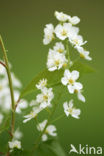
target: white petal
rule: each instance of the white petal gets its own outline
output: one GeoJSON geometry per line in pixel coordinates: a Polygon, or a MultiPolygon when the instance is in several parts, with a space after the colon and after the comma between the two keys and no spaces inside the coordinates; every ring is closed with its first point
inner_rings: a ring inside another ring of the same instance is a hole
{"type": "Polygon", "coordinates": [[[70,85],[66,86],[68,87],[69,93],[73,94],[75,89],[74,86],[70,85]]]}
{"type": "Polygon", "coordinates": [[[66,77],[63,77],[61,80],[61,81],[63,85],[67,85],[68,81],[66,77]]]}
{"type": "Polygon", "coordinates": [[[80,109],[73,109],[72,116],[75,118],[79,119],[79,116],[81,112],[80,109]]]}
{"type": "Polygon", "coordinates": [[[82,92],[78,92],[77,96],[78,94],[78,99],[82,101],[83,102],[85,102],[86,101],[84,96],[80,93],[82,92]]]}
{"type": "Polygon", "coordinates": [[[53,125],[49,125],[46,130],[47,130],[49,135],[53,136],[57,136],[57,133],[54,131],[56,131],[56,127],[53,125]]]}
{"type": "Polygon", "coordinates": [[[72,73],[72,78],[73,80],[77,80],[79,77],[79,72],[75,70],[73,71],[72,71],[71,75],[72,73]]]}
{"type": "Polygon", "coordinates": [[[84,87],[83,86],[81,83],[77,82],[76,83],[75,81],[74,86],[76,90],[80,90],[84,87]]]}
{"type": "Polygon", "coordinates": [[[63,105],[64,110],[68,110],[68,103],[66,101],[63,105]]]}
{"type": "Polygon", "coordinates": [[[43,134],[42,137],[42,141],[46,141],[48,138],[46,134],[43,134]]]}

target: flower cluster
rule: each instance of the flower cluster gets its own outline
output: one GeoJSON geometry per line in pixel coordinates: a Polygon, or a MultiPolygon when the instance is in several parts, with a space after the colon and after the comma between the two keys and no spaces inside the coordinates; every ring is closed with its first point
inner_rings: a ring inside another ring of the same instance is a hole
{"type": "MultiPolygon", "coordinates": [[[[71,44],[71,46],[77,50],[80,55],[80,57],[85,59],[87,60],[91,60],[91,58],[89,55],[89,51],[86,51],[84,47],[83,47],[87,42],[88,41],[84,41],[82,36],[80,35],[79,34],[79,28],[75,26],[75,25],[79,23],[80,21],[79,17],[76,16],[72,17],[62,12],[57,12],[56,10],[55,15],[55,16],[59,22],[59,24],[54,27],[53,24],[47,24],[45,28],[44,29],[44,35],[43,44],[48,45],[51,41],[55,40],[54,41],[56,40],[56,42],[52,48],[49,48],[49,50],[46,64],[49,71],[52,72],[56,70],[60,70],[62,68],[64,69],[63,76],[60,81],[62,85],[66,86],[68,90],[69,94],[77,94],[78,99],[82,101],[83,102],[85,102],[85,97],[82,95],[83,87],[82,83],[78,82],[79,77],[80,75],[79,71],[75,70],[71,70],[70,67],[73,66],[73,61],[71,61],[69,51],[70,53],[69,44],[71,44]]],[[[34,118],[36,120],[37,120],[37,116],[42,110],[53,106],[52,101],[54,97],[53,90],[52,88],[48,88],[47,82],[46,78],[41,79],[37,85],[36,83],[36,87],[40,92],[36,97],[36,99],[31,102],[29,106],[32,106],[32,110],[29,114],[24,116],[25,119],[22,121],[25,123],[30,120],[34,118]]],[[[56,129],[57,128],[53,125],[49,125],[48,120],[44,120],[44,121],[40,123],[38,121],[37,125],[37,129],[42,133],[42,138],[41,136],[42,141],[46,141],[48,139],[48,135],[53,136],[57,136],[56,129]]],[[[79,116],[81,112],[80,109],[76,109],[74,106],[73,98],[68,102],[64,102],[63,105],[65,115],[68,117],[69,115],[79,120],[79,116]]]]}
{"type": "Polygon", "coordinates": [[[61,68],[67,66],[68,60],[66,57],[67,53],[66,52],[65,54],[66,50],[63,44],[66,39],[78,52],[79,53],[81,58],[83,58],[87,60],[92,60],[92,59],[89,55],[90,52],[86,50],[85,49],[83,46],[84,45],[88,42],[86,41],[84,41],[82,36],[80,35],[79,34],[79,28],[75,26],[75,25],[79,23],[80,21],[79,17],[76,16],[72,17],[68,15],[63,13],[64,12],[57,12],[56,10],[55,15],[55,16],[60,23],[54,27],[53,24],[47,24],[44,30],[44,35],[43,44],[47,45],[48,44],[53,40],[57,39],[60,42],[57,42],[53,48],[54,49],[49,49],[49,52],[47,62],[47,66],[49,70],[49,71],[53,71],[61,68]]]}
{"type": "MultiPolygon", "coordinates": [[[[34,118],[35,120],[37,116],[42,110],[43,110],[48,107],[52,107],[52,105],[51,101],[53,100],[54,96],[52,89],[53,88],[47,88],[47,79],[44,79],[40,80],[38,84],[36,84],[37,89],[41,91],[40,92],[36,97],[36,100],[31,101],[30,106],[32,106],[32,110],[29,114],[24,116],[25,120],[24,118],[23,123],[25,123],[34,118]]],[[[46,135],[54,136],[58,135],[55,133],[56,129],[57,128],[53,125],[48,125],[48,127],[46,127],[46,129],[42,136],[42,141],[46,141],[48,138],[48,136],[46,135]]],[[[47,123],[47,120],[45,120],[41,123],[38,123],[37,128],[38,130],[42,132],[44,129],[47,123]]]]}

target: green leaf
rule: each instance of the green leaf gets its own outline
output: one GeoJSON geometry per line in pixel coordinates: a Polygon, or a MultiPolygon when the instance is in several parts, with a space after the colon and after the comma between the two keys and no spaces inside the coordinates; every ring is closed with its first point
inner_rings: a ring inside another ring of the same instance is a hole
{"type": "Polygon", "coordinates": [[[9,128],[10,124],[10,116],[8,116],[5,120],[3,124],[0,128],[0,133],[1,133],[9,128]]]}
{"type": "Polygon", "coordinates": [[[33,77],[33,79],[22,92],[20,96],[20,98],[21,98],[27,95],[28,94],[29,94],[33,92],[37,89],[36,86],[36,85],[39,81],[40,80],[44,78],[46,78],[48,81],[48,86],[50,87],[55,85],[59,83],[60,83],[60,81],[64,71],[63,69],[61,70],[56,71],[52,72],[50,72],[46,69],[44,70],[37,75],[37,77],[36,75],[34,79],[33,77]]]}
{"type": "MultiPolygon", "coordinates": [[[[64,72],[64,69],[59,70],[52,72],[50,72],[46,69],[45,69],[36,76],[33,79],[21,93],[20,98],[22,98],[27,95],[35,91],[36,91],[36,85],[39,81],[40,80],[44,78],[46,78],[48,81],[48,87],[55,87],[53,86],[61,84],[60,82],[64,72]]],[[[75,61],[73,65],[70,69],[71,71],[74,70],[78,70],[80,73],[80,75],[86,74],[94,72],[94,69],[91,67],[78,61],[75,61]]]]}
{"type": "Polygon", "coordinates": [[[83,63],[79,61],[75,61],[72,67],[71,66],[71,71],[74,70],[76,70],[80,72],[80,75],[91,73],[95,71],[93,68],[88,65],[83,63]]]}

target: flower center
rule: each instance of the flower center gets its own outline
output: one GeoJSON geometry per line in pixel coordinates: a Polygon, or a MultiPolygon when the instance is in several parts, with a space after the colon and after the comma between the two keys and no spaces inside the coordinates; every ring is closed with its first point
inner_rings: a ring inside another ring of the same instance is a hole
{"type": "Polygon", "coordinates": [[[63,29],[62,34],[61,32],[62,36],[66,36],[67,35],[67,31],[63,29]]]}
{"type": "Polygon", "coordinates": [[[59,48],[58,51],[60,53],[64,52],[63,51],[63,49],[59,48]]]}
{"type": "Polygon", "coordinates": [[[73,109],[71,108],[67,111],[71,114],[72,114],[73,109]]]}
{"type": "Polygon", "coordinates": [[[75,44],[78,44],[78,40],[76,38],[74,41],[75,44]]]}
{"type": "Polygon", "coordinates": [[[74,80],[73,79],[69,79],[69,84],[73,84],[74,82],[74,80]]]}
{"type": "Polygon", "coordinates": [[[85,58],[84,54],[80,53],[80,57],[83,58],[85,58]]]}
{"type": "Polygon", "coordinates": [[[56,60],[55,63],[56,66],[60,65],[59,64],[59,60],[56,60]]]}
{"type": "Polygon", "coordinates": [[[43,98],[46,102],[48,99],[48,95],[44,95],[43,98]]]}

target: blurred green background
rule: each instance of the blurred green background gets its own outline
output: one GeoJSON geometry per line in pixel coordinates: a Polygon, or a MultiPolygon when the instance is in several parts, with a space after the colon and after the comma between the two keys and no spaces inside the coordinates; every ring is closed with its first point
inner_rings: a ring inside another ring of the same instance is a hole
{"type": "MultiPolygon", "coordinates": [[[[88,44],[87,48],[90,50],[93,60],[90,64],[97,70],[94,74],[86,75],[81,79],[84,84],[84,94],[87,100],[85,104],[84,104],[76,100],[77,107],[81,108],[82,112],[80,120],[76,120],[72,118],[66,118],[66,117],[55,123],[57,127],[58,131],[58,136],[61,144],[67,153],[68,152],[71,144],[78,146],[79,143],[83,145],[87,144],[95,146],[103,146],[104,142],[104,95],[104,32],[104,0],[51,0],[34,0],[10,1],[0,0],[0,32],[5,42],[6,47],[8,50],[8,55],[9,59],[13,66],[13,70],[18,77],[22,82],[24,86],[39,72],[46,67],[46,60],[49,46],[45,46],[42,44],[43,34],[43,29],[46,24],[51,23],[56,24],[56,20],[54,16],[54,10],[61,11],[72,16],[76,15],[81,18],[81,22],[78,26],[80,27],[80,34],[83,34],[84,39],[88,40],[88,44]]],[[[34,134],[38,135],[37,134],[32,126],[33,122],[25,124],[23,128],[25,131],[25,139],[23,143],[25,147],[29,147],[32,143],[36,136],[33,137],[34,134]],[[26,134],[28,136],[26,139],[26,134]]],[[[18,120],[17,123],[21,124],[18,120]]]]}

